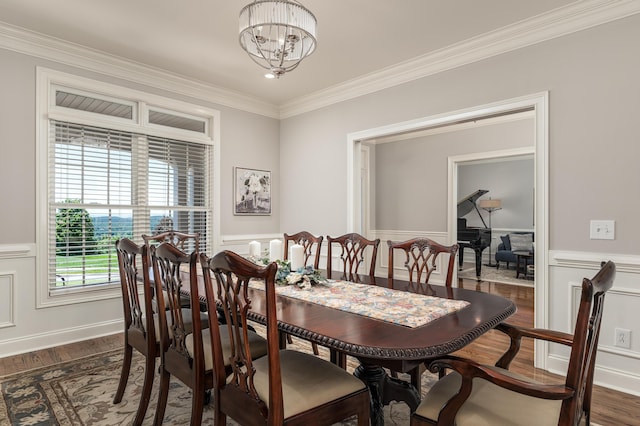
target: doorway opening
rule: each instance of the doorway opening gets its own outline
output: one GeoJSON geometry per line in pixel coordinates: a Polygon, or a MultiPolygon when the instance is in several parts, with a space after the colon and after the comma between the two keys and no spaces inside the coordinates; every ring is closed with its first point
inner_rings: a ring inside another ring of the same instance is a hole
{"type": "MultiPolygon", "coordinates": [[[[481,280],[528,287],[533,287],[535,278],[535,265],[533,258],[535,239],[535,210],[534,147],[530,146],[521,148],[449,157],[449,167],[454,167],[454,198],[459,199],[457,215],[457,231],[458,241],[461,245],[459,252],[459,277],[467,279],[476,279],[478,275],[481,280]],[[510,239],[512,235],[521,239],[517,244],[526,245],[525,240],[530,239],[528,248],[512,249],[510,239]],[[476,252],[480,255],[479,259],[475,256],[476,252]]],[[[524,127],[523,130],[532,135],[532,131],[524,127]]]]}
{"type": "MultiPolygon", "coordinates": [[[[534,325],[538,327],[546,327],[549,321],[548,302],[548,226],[547,222],[548,212],[548,92],[536,94],[423,118],[355,132],[347,135],[347,220],[348,232],[366,233],[364,218],[369,217],[366,211],[371,205],[363,205],[362,199],[372,199],[372,197],[363,197],[362,171],[363,167],[362,147],[369,144],[375,144],[376,140],[454,125],[468,123],[484,119],[531,111],[534,118],[534,145],[527,148],[527,152],[534,155],[535,191],[533,195],[535,208],[534,216],[536,245],[535,256],[535,280],[534,325]]],[[[446,235],[449,244],[457,241],[457,170],[456,161],[461,162],[462,158],[450,158],[446,178],[442,179],[441,185],[446,187],[446,200],[440,199],[435,201],[446,213],[446,235]]],[[[548,350],[548,345],[540,341],[535,348],[534,366],[545,369],[548,350]]],[[[473,155],[490,157],[496,152],[474,153],[473,155]]]]}

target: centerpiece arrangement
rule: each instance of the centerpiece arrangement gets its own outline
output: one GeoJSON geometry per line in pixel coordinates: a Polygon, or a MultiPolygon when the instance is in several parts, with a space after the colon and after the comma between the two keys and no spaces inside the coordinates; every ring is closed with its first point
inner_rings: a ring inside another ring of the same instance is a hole
{"type": "MultiPolygon", "coordinates": [[[[278,269],[276,275],[276,284],[281,285],[296,285],[302,289],[309,289],[315,285],[320,285],[329,281],[321,275],[319,271],[310,266],[301,267],[294,270],[291,267],[291,262],[288,260],[275,259],[278,269]]],[[[264,254],[260,256],[251,255],[246,258],[251,261],[259,265],[268,265],[271,261],[266,249],[264,254]]]]}

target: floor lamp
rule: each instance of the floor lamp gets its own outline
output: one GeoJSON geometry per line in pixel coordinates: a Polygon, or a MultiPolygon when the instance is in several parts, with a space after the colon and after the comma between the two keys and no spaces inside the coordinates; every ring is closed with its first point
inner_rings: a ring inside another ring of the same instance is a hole
{"type": "MultiPolygon", "coordinates": [[[[480,209],[481,208],[489,213],[489,228],[491,229],[492,225],[491,224],[491,216],[493,212],[501,209],[501,200],[497,199],[493,199],[489,199],[481,200],[479,202],[480,209]]],[[[494,267],[497,265],[492,262],[492,239],[489,246],[489,262],[486,266],[494,267]]]]}

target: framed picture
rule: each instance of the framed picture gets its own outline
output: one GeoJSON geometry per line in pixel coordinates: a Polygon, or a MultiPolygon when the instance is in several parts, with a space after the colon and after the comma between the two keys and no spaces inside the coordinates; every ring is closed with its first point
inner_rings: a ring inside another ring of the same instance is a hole
{"type": "Polygon", "coordinates": [[[236,167],[234,169],[234,181],[235,185],[234,192],[234,215],[271,215],[271,172],[268,171],[236,167]]]}

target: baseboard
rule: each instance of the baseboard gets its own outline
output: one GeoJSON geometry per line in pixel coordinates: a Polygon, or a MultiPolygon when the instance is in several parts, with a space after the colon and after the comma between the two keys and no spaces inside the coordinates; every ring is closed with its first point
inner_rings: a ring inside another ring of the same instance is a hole
{"type": "Polygon", "coordinates": [[[114,334],[122,332],[124,326],[122,320],[116,320],[84,325],[80,327],[76,327],[25,336],[18,338],[0,341],[0,358],[67,344],[85,340],[114,334]]]}
{"type": "MultiPolygon", "coordinates": [[[[596,365],[594,376],[594,384],[600,386],[636,396],[640,396],[640,375],[635,374],[605,366],[600,365],[596,365]]],[[[565,376],[568,366],[568,359],[560,356],[551,354],[547,360],[547,370],[552,373],[565,376]]]]}

